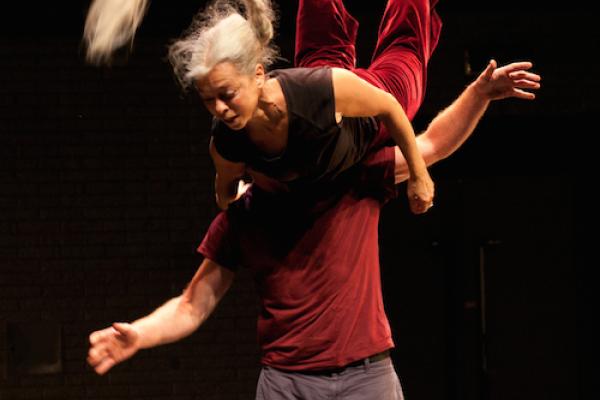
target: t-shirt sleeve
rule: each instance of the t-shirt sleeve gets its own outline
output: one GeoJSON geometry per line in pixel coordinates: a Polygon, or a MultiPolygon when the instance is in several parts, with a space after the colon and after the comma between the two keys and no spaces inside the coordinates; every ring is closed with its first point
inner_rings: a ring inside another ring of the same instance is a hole
{"type": "Polygon", "coordinates": [[[294,68],[286,70],[281,70],[279,81],[283,88],[288,104],[288,111],[293,113],[312,123],[321,130],[325,131],[336,124],[335,115],[335,103],[331,68],[327,67],[320,68],[294,68]]]}
{"type": "Polygon", "coordinates": [[[375,152],[368,155],[362,162],[360,166],[361,170],[359,181],[359,187],[370,196],[378,199],[383,203],[397,197],[397,187],[395,183],[395,151],[394,147],[389,146],[382,148],[375,152]]]}
{"type": "Polygon", "coordinates": [[[232,221],[232,217],[225,211],[221,211],[213,221],[203,239],[197,250],[200,254],[223,267],[235,271],[239,268],[240,262],[240,257],[239,242],[236,238],[235,224],[232,221]]]}

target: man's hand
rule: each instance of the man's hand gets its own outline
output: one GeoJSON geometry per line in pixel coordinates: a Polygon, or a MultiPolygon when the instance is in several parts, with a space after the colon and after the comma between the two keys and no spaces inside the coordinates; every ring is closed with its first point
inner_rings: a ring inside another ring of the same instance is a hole
{"type": "Polygon", "coordinates": [[[125,323],[114,323],[112,326],[92,333],[89,338],[90,344],[87,361],[93,367],[97,374],[102,375],[115,365],[133,356],[139,349],[139,333],[131,324],[125,323]]]}
{"type": "Polygon", "coordinates": [[[474,89],[488,100],[497,100],[512,97],[528,100],[535,100],[535,94],[526,90],[535,90],[540,88],[541,77],[537,74],[527,71],[533,66],[531,62],[516,62],[497,68],[497,64],[495,60],[491,60],[486,68],[475,81],[473,85],[474,89]]]}

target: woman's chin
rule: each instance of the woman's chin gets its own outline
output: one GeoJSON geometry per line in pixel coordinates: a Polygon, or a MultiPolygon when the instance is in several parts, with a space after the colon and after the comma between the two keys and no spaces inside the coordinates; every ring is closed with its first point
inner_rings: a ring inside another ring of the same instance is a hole
{"type": "Polygon", "coordinates": [[[244,124],[242,122],[240,117],[238,116],[237,116],[230,120],[223,120],[224,123],[231,129],[236,130],[240,130],[244,128],[244,124]]]}

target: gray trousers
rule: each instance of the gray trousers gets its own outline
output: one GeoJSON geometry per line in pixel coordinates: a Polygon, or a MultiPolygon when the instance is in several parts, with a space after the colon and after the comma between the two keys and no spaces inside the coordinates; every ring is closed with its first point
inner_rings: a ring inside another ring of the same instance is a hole
{"type": "Polygon", "coordinates": [[[401,385],[390,358],[369,364],[368,360],[362,365],[348,368],[339,373],[321,374],[305,374],[297,372],[288,372],[268,367],[263,367],[258,382],[256,400],[328,400],[332,399],[347,400],[404,400],[401,385]]]}

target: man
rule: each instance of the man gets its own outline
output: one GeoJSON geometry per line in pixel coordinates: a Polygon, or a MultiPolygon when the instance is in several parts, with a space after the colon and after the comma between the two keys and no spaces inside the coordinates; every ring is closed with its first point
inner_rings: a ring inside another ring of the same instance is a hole
{"type": "MultiPolygon", "coordinates": [[[[398,148],[386,147],[372,154],[333,185],[305,193],[272,193],[264,190],[268,181],[257,175],[253,187],[213,221],[199,249],[205,258],[183,294],[170,300],[151,314],[132,323],[119,323],[91,334],[88,361],[100,375],[135,354],[138,350],[176,341],[192,333],[206,320],[230,286],[239,266],[250,268],[254,276],[261,302],[258,326],[263,368],[257,390],[257,399],[313,399],[333,395],[348,399],[402,399],[402,391],[388,353],[393,346],[389,324],[383,308],[380,282],[377,235],[379,215],[382,205],[395,196],[395,185],[407,179],[408,168],[398,148]]],[[[486,69],[461,95],[454,103],[435,118],[424,133],[417,138],[419,149],[428,165],[448,156],[468,138],[491,100],[511,97],[534,99],[535,95],[522,89],[538,89],[540,77],[528,71],[532,63],[513,63],[498,69],[493,59],[486,69]]]]}

